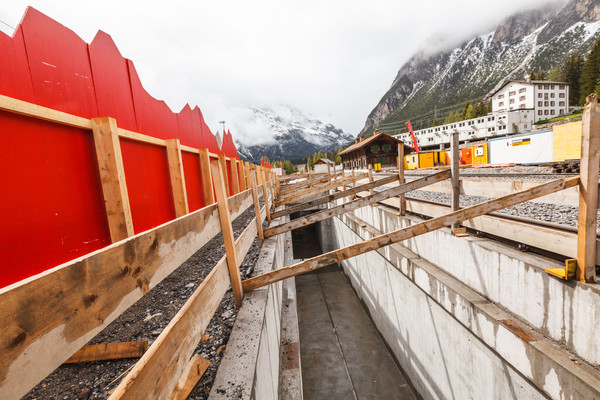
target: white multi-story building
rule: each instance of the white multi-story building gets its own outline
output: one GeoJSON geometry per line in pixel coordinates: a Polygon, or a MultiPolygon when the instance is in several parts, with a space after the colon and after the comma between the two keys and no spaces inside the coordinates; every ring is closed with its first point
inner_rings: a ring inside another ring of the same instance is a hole
{"type": "MultiPolygon", "coordinates": [[[[415,137],[420,148],[429,149],[449,144],[451,134],[455,131],[459,132],[459,142],[467,142],[494,137],[527,132],[533,130],[535,122],[567,114],[569,109],[569,84],[564,82],[540,81],[510,81],[492,94],[492,113],[485,116],[415,131],[415,137]]],[[[394,136],[412,147],[412,139],[409,133],[402,133],[394,136]]]]}
{"type": "MultiPolygon", "coordinates": [[[[437,148],[441,145],[449,144],[451,135],[455,131],[459,132],[459,142],[466,142],[480,140],[486,138],[530,131],[533,127],[534,119],[534,114],[533,110],[525,109],[523,110],[518,110],[499,112],[476,118],[414,131],[416,140],[420,148],[426,149],[437,148]]],[[[409,133],[403,133],[394,136],[408,145],[412,146],[412,139],[409,133]]]]}
{"type": "Polygon", "coordinates": [[[561,115],[568,114],[569,104],[569,84],[564,82],[542,81],[510,81],[492,94],[492,112],[494,113],[520,109],[527,109],[534,110],[534,122],[541,120],[553,118],[561,115]]]}

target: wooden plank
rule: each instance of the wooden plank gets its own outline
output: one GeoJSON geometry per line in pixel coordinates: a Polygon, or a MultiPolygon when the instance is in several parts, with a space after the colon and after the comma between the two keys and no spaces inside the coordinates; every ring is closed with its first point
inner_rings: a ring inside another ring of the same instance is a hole
{"type": "MultiPolygon", "coordinates": [[[[454,130],[451,134],[451,184],[452,188],[451,201],[451,210],[455,211],[459,209],[459,194],[460,190],[459,183],[460,185],[459,170],[459,156],[460,152],[459,147],[459,134],[457,130],[454,130]]],[[[456,223],[451,227],[455,229],[459,227],[456,223]]]]}
{"type": "Polygon", "coordinates": [[[261,169],[260,165],[255,167],[255,172],[257,179],[258,184],[262,185],[264,204],[265,202],[265,207],[267,215],[267,220],[270,225],[271,219],[271,213],[269,204],[268,193],[266,187],[266,185],[262,178],[260,170],[261,169]]]}
{"type": "Polygon", "coordinates": [[[0,398],[20,398],[78,350],[118,316],[137,301],[216,235],[220,232],[219,216],[216,204],[212,205],[84,256],[13,285],[0,289],[0,391],[0,398]]]}
{"type": "Polygon", "coordinates": [[[275,203],[276,196],[274,184],[274,176],[272,171],[268,169],[265,169],[264,172],[266,175],[268,179],[269,187],[271,195],[271,199],[273,200],[273,203],[275,203]]]}
{"type": "Polygon", "coordinates": [[[218,307],[230,284],[227,268],[226,256],[223,256],[217,264],[159,336],[150,348],[136,364],[132,370],[117,387],[109,399],[164,399],[169,397],[177,385],[200,338],[218,307]]]}
{"type": "Polygon", "coordinates": [[[219,160],[225,160],[225,155],[220,155],[218,160],[211,161],[211,170],[214,182],[221,226],[226,253],[229,272],[231,281],[235,304],[237,308],[241,307],[243,297],[243,293],[241,287],[241,279],[239,271],[239,263],[235,247],[235,243],[227,199],[225,193],[225,189],[226,183],[224,171],[222,167],[224,163],[219,160]]]}
{"type": "Polygon", "coordinates": [[[215,203],[214,189],[213,187],[211,170],[210,165],[210,157],[208,149],[199,149],[199,156],[201,172],[202,186],[203,193],[204,199],[206,205],[210,205],[215,203]]]}
{"type": "MultiPolygon", "coordinates": [[[[217,159],[218,163],[220,164],[224,179],[226,197],[228,197],[232,195],[230,192],[229,183],[228,185],[229,179],[227,165],[225,156],[221,154],[220,154],[217,159]]],[[[215,191],[217,190],[216,187],[215,178],[214,174],[215,174],[213,167],[212,166],[213,162],[211,159],[211,173],[213,178],[213,182],[215,186],[215,191]]]]}
{"type": "Polygon", "coordinates": [[[243,161],[239,160],[236,160],[240,184],[240,191],[244,191],[250,188],[246,185],[246,181],[245,172],[243,161]]]}
{"type": "Polygon", "coordinates": [[[94,118],[91,122],[98,166],[108,224],[112,243],[117,242],[134,235],[134,231],[121,151],[117,129],[117,122],[112,118],[94,118]]]}
{"type": "Polygon", "coordinates": [[[90,345],[86,345],[79,350],[72,356],[64,362],[66,364],[73,363],[108,360],[130,358],[137,358],[142,356],[148,348],[148,343],[147,339],[142,341],[110,343],[106,343],[90,345]]]}
{"type": "Polygon", "coordinates": [[[275,204],[276,206],[280,206],[306,199],[330,190],[335,189],[341,185],[345,185],[349,182],[362,179],[365,176],[361,175],[361,176],[355,178],[351,176],[335,181],[331,182],[327,182],[309,190],[301,194],[283,199],[278,200],[275,204]]]}
{"type": "Polygon", "coordinates": [[[250,179],[252,195],[253,199],[254,207],[256,218],[255,218],[257,226],[257,232],[259,239],[261,248],[264,240],[264,236],[262,226],[262,222],[260,216],[260,208],[258,192],[256,182],[256,178],[255,174],[249,174],[248,175],[250,179]]]}
{"type": "Polygon", "coordinates": [[[163,147],[166,146],[166,140],[157,138],[128,130],[119,128],[118,133],[120,137],[136,141],[155,145],[163,147]]]}
{"type": "Polygon", "coordinates": [[[250,163],[248,162],[244,162],[244,166],[246,183],[246,187],[247,189],[252,188],[251,182],[250,177],[251,179],[250,170],[250,163]]]}
{"type": "Polygon", "coordinates": [[[402,229],[375,237],[369,240],[323,254],[288,267],[283,268],[243,281],[243,288],[245,292],[332,264],[376,249],[439,229],[466,220],[491,212],[515,205],[536,197],[567,188],[579,184],[579,178],[571,178],[552,181],[522,192],[492,200],[467,208],[402,229]]]}
{"type": "Polygon", "coordinates": [[[600,159],[600,107],[594,94],[588,96],[582,119],[583,123],[581,146],[579,201],[577,268],[576,276],[579,281],[586,282],[596,282],[595,264],[596,254],[598,186],[600,159]]]}
{"type": "Polygon", "coordinates": [[[381,179],[356,187],[356,181],[362,178],[360,176],[352,180],[353,189],[349,189],[343,192],[337,192],[327,195],[318,198],[307,202],[289,207],[272,213],[272,218],[276,218],[323,204],[342,198],[355,195],[356,194],[368,190],[372,188],[382,186],[394,182],[398,179],[398,175],[392,175],[381,179]]]}
{"type": "Polygon", "coordinates": [[[234,195],[240,192],[240,186],[238,170],[237,163],[237,159],[234,157],[230,157],[232,158],[229,158],[231,169],[231,176],[233,193],[230,195],[234,195]]]}
{"type": "MultiPolygon", "coordinates": [[[[373,173],[372,171],[372,167],[370,163],[368,166],[368,176],[370,183],[373,183],[374,181],[373,173]]],[[[372,189],[370,189],[370,195],[372,195],[374,194],[374,190],[372,189]]]]}
{"type": "Polygon", "coordinates": [[[232,196],[227,199],[229,210],[231,220],[233,221],[251,206],[253,201],[251,191],[247,189],[246,191],[239,193],[236,195],[232,196]]]}
{"type": "Polygon", "coordinates": [[[179,139],[168,139],[166,141],[167,159],[170,179],[171,189],[175,214],[177,218],[185,215],[189,213],[189,208],[185,184],[185,180],[179,139]]]}
{"type": "Polygon", "coordinates": [[[194,354],[194,355],[187,364],[183,371],[181,376],[174,390],[170,395],[169,400],[186,400],[194,388],[208,368],[211,362],[198,354],[194,354]]]}
{"type": "Polygon", "coordinates": [[[91,130],[92,128],[92,124],[91,120],[66,113],[31,103],[6,96],[0,94],[0,110],[9,112],[59,124],[73,127],[91,130]]]}
{"type": "Polygon", "coordinates": [[[196,148],[189,146],[184,145],[180,145],[181,152],[182,151],[191,152],[191,153],[198,154],[199,152],[200,151],[196,148]]]}
{"type": "MultiPolygon", "coordinates": [[[[398,152],[398,180],[399,184],[405,184],[405,176],[404,172],[405,168],[404,163],[404,144],[399,142],[397,146],[398,152]]],[[[406,200],[404,194],[400,195],[399,212],[400,217],[406,215],[406,200]]]]}
{"type": "Polygon", "coordinates": [[[396,187],[361,198],[339,206],[317,212],[265,230],[264,233],[265,238],[273,236],[321,221],[377,202],[417,189],[450,177],[450,171],[446,170],[396,187]]]}

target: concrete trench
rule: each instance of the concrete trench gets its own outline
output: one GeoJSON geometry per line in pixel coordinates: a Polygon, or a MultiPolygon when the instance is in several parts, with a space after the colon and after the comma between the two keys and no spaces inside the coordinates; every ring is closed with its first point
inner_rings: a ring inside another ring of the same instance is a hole
{"type": "MultiPolygon", "coordinates": [[[[590,321],[600,319],[600,290],[594,285],[560,281],[543,272],[543,268],[555,266],[556,262],[537,255],[521,252],[488,239],[474,237],[456,238],[446,228],[346,260],[341,263],[251,292],[246,296],[211,393],[210,399],[397,399],[600,399],[600,333],[590,321]]],[[[399,218],[393,208],[366,207],[297,231],[266,239],[257,273],[291,265],[301,259],[363,241],[383,232],[387,232],[421,221],[414,217],[399,218]]],[[[282,217],[272,225],[285,222],[282,217]]]]}

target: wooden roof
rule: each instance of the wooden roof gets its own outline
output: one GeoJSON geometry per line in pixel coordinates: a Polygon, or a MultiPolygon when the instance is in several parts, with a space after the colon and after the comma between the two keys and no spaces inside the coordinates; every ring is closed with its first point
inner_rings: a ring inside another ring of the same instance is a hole
{"type": "Polygon", "coordinates": [[[374,142],[378,140],[382,140],[396,143],[396,144],[400,143],[404,144],[405,150],[405,154],[414,151],[412,147],[405,144],[401,141],[391,136],[385,134],[381,134],[374,135],[357,143],[352,144],[347,148],[340,152],[338,155],[348,154],[361,148],[369,145],[374,142]],[[406,151],[408,147],[409,151],[406,151]]]}

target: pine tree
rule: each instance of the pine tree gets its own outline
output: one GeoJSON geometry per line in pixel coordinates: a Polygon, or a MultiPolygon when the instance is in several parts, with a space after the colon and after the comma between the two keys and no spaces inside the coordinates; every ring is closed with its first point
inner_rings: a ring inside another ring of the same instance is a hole
{"type": "Polygon", "coordinates": [[[579,104],[580,96],[580,83],[584,60],[580,54],[571,54],[563,65],[560,78],[561,80],[570,84],[569,91],[569,104],[574,105],[579,104]]]}
{"type": "Polygon", "coordinates": [[[466,117],[469,107],[473,108],[472,107],[471,104],[469,100],[466,100],[464,107],[463,106],[462,117],[464,119],[470,119],[466,117]]]}
{"type": "Polygon", "coordinates": [[[594,92],[598,93],[597,88],[600,77],[600,39],[599,37],[593,46],[583,67],[580,82],[580,97],[579,104],[581,105],[585,104],[586,98],[588,95],[594,92]]]}
{"type": "Polygon", "coordinates": [[[474,108],[470,103],[464,114],[464,119],[468,120],[476,117],[474,108]]]}

